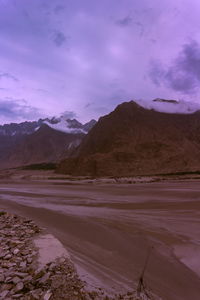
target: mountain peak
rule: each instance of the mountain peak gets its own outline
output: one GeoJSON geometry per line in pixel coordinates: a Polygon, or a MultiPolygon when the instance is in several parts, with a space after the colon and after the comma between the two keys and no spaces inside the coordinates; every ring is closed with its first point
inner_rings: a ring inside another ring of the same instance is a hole
{"type": "MultiPolygon", "coordinates": [[[[134,101],[130,101],[121,104],[111,113],[101,118],[85,138],[75,153],[73,159],[67,160],[60,164],[59,170],[64,173],[76,175],[115,176],[127,176],[165,173],[183,171],[193,171],[200,166],[199,161],[199,155],[200,143],[199,139],[200,129],[200,121],[199,116],[196,112],[192,113],[179,113],[161,112],[151,108],[145,108],[134,101]]],[[[176,107],[180,104],[175,105],[170,102],[170,104],[176,107]]]]}

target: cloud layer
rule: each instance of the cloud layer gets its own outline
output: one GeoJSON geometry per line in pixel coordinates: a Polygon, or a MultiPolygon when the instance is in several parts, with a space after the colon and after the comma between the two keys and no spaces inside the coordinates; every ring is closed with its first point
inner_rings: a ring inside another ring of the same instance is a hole
{"type": "MultiPolygon", "coordinates": [[[[198,29],[200,24],[199,15],[200,3],[196,0],[187,1],[177,0],[153,0],[130,0],[118,1],[68,0],[36,0],[32,1],[22,0],[0,0],[0,43],[1,47],[0,66],[0,98],[10,103],[10,99],[25,99],[27,107],[36,108],[35,112],[32,117],[43,111],[46,115],[57,115],[64,111],[75,111],[82,121],[86,121],[91,118],[97,118],[101,115],[109,112],[118,104],[124,101],[141,98],[148,101],[156,97],[174,99],[180,98],[198,103],[200,93],[199,89],[200,71],[199,52],[200,34],[198,29]]],[[[21,110],[21,118],[28,118],[21,110]]],[[[14,112],[13,110],[13,120],[19,117],[14,112]]],[[[0,123],[5,121],[6,116],[0,118],[0,123]]]]}
{"type": "Polygon", "coordinates": [[[21,99],[13,99],[7,98],[5,99],[0,99],[0,118],[6,122],[6,120],[9,122],[26,120],[30,120],[35,119],[41,116],[42,115],[40,111],[38,109],[27,104],[25,100],[21,99]]]}
{"type": "Polygon", "coordinates": [[[172,89],[176,91],[181,92],[186,94],[190,94],[199,93],[198,88],[200,84],[200,45],[195,41],[191,41],[183,46],[182,50],[174,61],[168,67],[164,67],[161,62],[155,61],[151,63],[150,71],[149,75],[155,85],[159,86],[163,84],[172,89]]]}

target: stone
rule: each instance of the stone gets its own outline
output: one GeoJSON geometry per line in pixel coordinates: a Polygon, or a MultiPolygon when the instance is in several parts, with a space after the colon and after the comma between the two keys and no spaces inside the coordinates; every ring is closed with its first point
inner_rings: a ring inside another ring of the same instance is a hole
{"type": "Polygon", "coordinates": [[[0,299],[5,299],[6,295],[7,296],[9,292],[9,290],[4,290],[4,291],[0,293],[0,299]]]}
{"type": "Polygon", "coordinates": [[[23,278],[29,275],[28,273],[16,272],[15,271],[14,275],[19,277],[22,278],[23,278]]]}
{"type": "Polygon", "coordinates": [[[21,251],[17,248],[15,250],[14,248],[13,254],[16,255],[21,251]]]}
{"type": "Polygon", "coordinates": [[[27,263],[30,263],[28,264],[32,263],[33,260],[32,257],[28,257],[27,259],[27,263]]]}
{"type": "Polygon", "coordinates": [[[4,259],[8,260],[13,257],[12,256],[11,254],[7,254],[4,258],[4,259]]]}
{"type": "Polygon", "coordinates": [[[52,294],[50,290],[49,290],[44,294],[43,299],[44,300],[49,300],[51,298],[52,294]]]}
{"type": "Polygon", "coordinates": [[[50,275],[50,273],[49,272],[45,274],[39,281],[40,283],[44,283],[49,279],[50,275]]]}
{"type": "Polygon", "coordinates": [[[0,282],[4,282],[5,278],[6,277],[2,274],[0,274],[0,282]]]}
{"type": "Polygon", "coordinates": [[[1,287],[2,292],[3,291],[7,290],[11,290],[13,286],[12,284],[3,284],[1,287]]]}
{"type": "Polygon", "coordinates": [[[27,266],[25,261],[21,261],[23,262],[20,262],[20,268],[24,268],[23,269],[27,267],[25,266],[27,266]]]}
{"type": "Polygon", "coordinates": [[[15,290],[16,292],[21,291],[24,287],[24,286],[23,282],[18,282],[15,288],[15,290]]]}
{"type": "Polygon", "coordinates": [[[16,294],[12,296],[12,299],[22,299],[23,295],[24,294],[16,294]]]}
{"type": "Polygon", "coordinates": [[[0,250],[0,258],[4,258],[7,254],[5,251],[0,250]]]}
{"type": "Polygon", "coordinates": [[[32,298],[36,300],[41,300],[41,297],[42,289],[34,289],[36,290],[32,290],[30,293],[30,295],[32,296],[31,300],[32,298]]]}
{"type": "Polygon", "coordinates": [[[56,267],[56,263],[50,263],[49,267],[49,271],[51,271],[56,267]]]}
{"type": "Polygon", "coordinates": [[[13,283],[16,284],[19,282],[20,282],[21,279],[19,277],[15,276],[12,280],[13,283]]]}
{"type": "Polygon", "coordinates": [[[29,275],[23,279],[23,282],[31,282],[33,279],[34,278],[30,275],[29,275]]]}
{"type": "Polygon", "coordinates": [[[38,279],[45,275],[45,270],[42,268],[38,268],[35,273],[35,279],[38,279]]]}

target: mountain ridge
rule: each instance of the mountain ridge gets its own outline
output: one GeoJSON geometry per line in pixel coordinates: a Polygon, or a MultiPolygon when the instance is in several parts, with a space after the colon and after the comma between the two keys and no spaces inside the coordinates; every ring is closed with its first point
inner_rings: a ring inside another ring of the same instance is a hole
{"type": "Polygon", "coordinates": [[[73,154],[73,157],[62,161],[59,166],[58,172],[76,175],[111,176],[118,176],[141,175],[179,171],[193,171],[200,166],[200,110],[189,114],[184,114],[160,112],[153,109],[147,109],[132,101],[118,105],[114,111],[107,115],[100,118],[93,128],[83,140],[81,144],[73,154]]]}

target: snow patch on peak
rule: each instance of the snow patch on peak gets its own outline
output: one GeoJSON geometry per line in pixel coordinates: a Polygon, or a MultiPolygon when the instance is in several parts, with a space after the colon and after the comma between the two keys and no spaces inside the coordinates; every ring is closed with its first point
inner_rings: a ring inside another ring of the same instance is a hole
{"type": "Polygon", "coordinates": [[[45,124],[52,128],[52,129],[66,133],[73,134],[78,134],[83,133],[81,134],[86,134],[88,133],[84,130],[80,128],[74,128],[70,127],[70,125],[69,121],[64,118],[60,117],[60,118],[56,120],[58,121],[57,123],[53,123],[53,124],[48,121],[45,121],[44,124],[45,124]]]}
{"type": "Polygon", "coordinates": [[[141,106],[147,109],[152,109],[156,111],[168,113],[187,114],[191,114],[199,110],[200,110],[200,106],[198,103],[194,103],[183,100],[170,100],[159,98],[157,98],[153,100],[145,100],[141,99],[135,100],[134,101],[141,106]]]}

